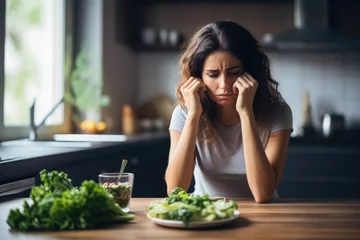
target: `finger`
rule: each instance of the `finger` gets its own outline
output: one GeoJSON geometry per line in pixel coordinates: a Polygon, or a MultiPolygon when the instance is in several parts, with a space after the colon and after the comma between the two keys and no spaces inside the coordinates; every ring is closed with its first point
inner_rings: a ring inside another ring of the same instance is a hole
{"type": "Polygon", "coordinates": [[[236,81],[235,81],[233,85],[233,91],[236,95],[237,94],[241,91],[239,90],[244,88],[244,87],[240,82],[236,81]]]}
{"type": "Polygon", "coordinates": [[[181,88],[181,92],[184,97],[186,94],[187,88],[194,82],[194,78],[192,77],[190,78],[186,81],[186,82],[181,88]]]}
{"type": "Polygon", "coordinates": [[[194,77],[190,77],[184,84],[182,87],[182,89],[186,89],[194,80],[195,78],[194,77]]]}
{"type": "Polygon", "coordinates": [[[243,76],[238,77],[238,80],[236,81],[240,82],[245,88],[251,87],[250,86],[243,76]]]}
{"type": "Polygon", "coordinates": [[[192,83],[187,87],[188,89],[192,88],[194,82],[200,83],[199,89],[198,87],[197,90],[200,91],[204,91],[206,90],[206,86],[202,80],[203,79],[198,78],[194,78],[193,83],[192,83]]]}
{"type": "Polygon", "coordinates": [[[244,74],[243,76],[242,74],[242,78],[246,81],[249,86],[253,87],[255,84],[249,77],[250,76],[248,76],[244,74]]]}
{"type": "Polygon", "coordinates": [[[257,81],[250,73],[246,72],[244,75],[248,78],[247,79],[256,84],[257,82],[257,81]]]}
{"type": "Polygon", "coordinates": [[[193,80],[185,90],[188,92],[191,92],[194,85],[198,84],[200,82],[197,80],[193,80]]]}
{"type": "Polygon", "coordinates": [[[189,88],[190,92],[197,92],[197,90],[199,90],[202,85],[202,82],[198,81],[197,81],[190,87],[189,88]]]}

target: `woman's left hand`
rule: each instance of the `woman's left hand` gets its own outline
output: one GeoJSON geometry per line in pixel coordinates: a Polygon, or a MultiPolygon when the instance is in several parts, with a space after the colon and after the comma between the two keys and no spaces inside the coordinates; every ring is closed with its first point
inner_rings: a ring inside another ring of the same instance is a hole
{"type": "Polygon", "coordinates": [[[239,114],[252,112],[253,107],[253,103],[256,91],[258,86],[258,82],[248,73],[246,73],[242,75],[238,77],[238,78],[233,85],[233,89],[234,93],[238,92],[238,95],[236,103],[236,109],[239,114]]]}

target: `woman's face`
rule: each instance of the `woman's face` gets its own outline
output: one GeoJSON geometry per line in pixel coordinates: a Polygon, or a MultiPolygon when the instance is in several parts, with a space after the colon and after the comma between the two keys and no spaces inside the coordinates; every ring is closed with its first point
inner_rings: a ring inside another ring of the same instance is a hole
{"type": "Polygon", "coordinates": [[[211,99],[220,105],[233,105],[236,103],[237,95],[233,91],[233,85],[239,76],[243,74],[244,71],[240,60],[231,54],[232,53],[219,51],[213,53],[207,57],[204,63],[203,68],[202,75],[202,79],[207,88],[208,93],[211,99]]]}

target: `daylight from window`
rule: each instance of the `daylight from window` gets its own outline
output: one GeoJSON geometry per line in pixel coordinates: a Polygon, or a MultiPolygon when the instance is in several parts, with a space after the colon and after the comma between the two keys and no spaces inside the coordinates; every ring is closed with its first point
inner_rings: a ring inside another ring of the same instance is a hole
{"type": "MultiPolygon", "coordinates": [[[[64,90],[64,36],[65,32],[64,27],[64,0],[6,0],[6,26],[5,49],[5,80],[4,103],[4,122],[5,126],[21,126],[29,124],[29,106],[36,98],[36,122],[39,122],[59,99],[63,96],[64,90]]],[[[64,109],[61,105],[46,124],[56,125],[61,124],[64,120],[64,109]]]]}

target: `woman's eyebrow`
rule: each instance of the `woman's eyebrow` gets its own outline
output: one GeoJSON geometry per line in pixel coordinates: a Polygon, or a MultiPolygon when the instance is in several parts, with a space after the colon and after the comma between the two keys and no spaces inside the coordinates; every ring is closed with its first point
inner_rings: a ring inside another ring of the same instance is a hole
{"type": "MultiPolygon", "coordinates": [[[[237,66],[236,66],[225,69],[227,70],[231,70],[236,69],[241,67],[241,65],[237,66]]],[[[205,71],[213,72],[220,71],[217,69],[208,69],[205,71]]]]}
{"type": "Polygon", "coordinates": [[[231,70],[236,69],[241,67],[241,65],[236,66],[225,69],[227,70],[231,70]]]}

